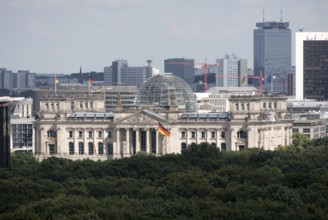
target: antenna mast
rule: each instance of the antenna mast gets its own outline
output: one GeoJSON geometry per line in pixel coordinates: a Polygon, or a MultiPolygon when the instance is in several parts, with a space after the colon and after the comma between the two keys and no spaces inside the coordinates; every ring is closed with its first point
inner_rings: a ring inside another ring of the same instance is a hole
{"type": "Polygon", "coordinates": [[[263,22],[265,22],[265,11],[263,7],[263,22]]]}
{"type": "Polygon", "coordinates": [[[283,13],[281,8],[280,15],[280,22],[284,21],[283,20],[282,17],[282,13],[283,13]]]}

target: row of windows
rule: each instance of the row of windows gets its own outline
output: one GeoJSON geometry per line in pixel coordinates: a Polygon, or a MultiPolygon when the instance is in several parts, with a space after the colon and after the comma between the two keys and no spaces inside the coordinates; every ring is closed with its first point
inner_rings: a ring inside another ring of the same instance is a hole
{"type": "Polygon", "coordinates": [[[249,111],[249,103],[246,103],[246,106],[245,103],[236,103],[235,106],[236,106],[236,110],[245,110],[245,106],[247,111],[248,109],[249,111]]]}
{"type": "MultiPolygon", "coordinates": [[[[310,128],[304,128],[302,129],[303,133],[310,133],[311,132],[310,128]]],[[[297,128],[293,128],[292,131],[293,133],[297,133],[301,130],[297,128]]]]}
{"type": "MultiPolygon", "coordinates": [[[[96,154],[96,148],[92,142],[90,142],[89,141],[87,151],[88,149],[88,155],[92,155],[96,154]]],[[[78,154],[81,155],[85,154],[84,145],[84,143],[83,142],[79,142],[78,145],[78,154]]],[[[102,142],[101,142],[99,143],[98,144],[98,155],[102,155],[104,152],[104,147],[102,142]]],[[[73,142],[69,142],[69,154],[71,155],[75,153],[74,150],[74,144],[73,142]]]]}
{"type": "MultiPolygon", "coordinates": [[[[83,108],[89,108],[89,106],[92,110],[93,106],[93,102],[84,102],[84,106],[82,101],[81,103],[80,101],[79,106],[81,108],[85,107],[83,108]]],[[[74,106],[74,102],[72,100],[71,105],[74,106]]]]}
{"type": "MultiPolygon", "coordinates": [[[[241,130],[237,132],[237,138],[247,138],[247,132],[246,132],[242,130],[241,130]]],[[[200,134],[200,138],[205,139],[207,134],[207,132],[205,131],[201,131],[200,134]]],[[[196,138],[197,132],[195,131],[191,131],[191,137],[192,139],[196,138]]],[[[215,131],[211,131],[211,137],[209,138],[216,138],[216,133],[215,131]]],[[[182,131],[181,134],[181,138],[186,138],[186,133],[187,135],[186,131],[182,131]]],[[[226,135],[224,131],[222,131],[220,135],[221,138],[225,138],[226,135]]]]}
{"type": "MultiPolygon", "coordinates": [[[[53,138],[57,137],[57,134],[55,130],[48,130],[47,135],[47,137],[53,137],[53,138]]],[[[97,131],[97,138],[103,138],[104,136],[104,135],[103,131],[97,131]]],[[[89,135],[86,137],[90,138],[93,138],[94,136],[94,132],[92,131],[88,131],[87,135],[89,135]]],[[[73,138],[74,136],[74,131],[70,130],[69,132],[68,130],[68,136],[69,138],[73,138]]],[[[78,138],[83,138],[83,136],[84,132],[81,130],[79,131],[78,132],[78,138]]],[[[108,138],[112,138],[112,133],[110,132],[108,132],[108,138]]]]}
{"type": "MultiPolygon", "coordinates": [[[[181,150],[186,150],[187,148],[187,144],[185,143],[181,143],[181,150]]],[[[221,151],[226,151],[226,143],[221,143],[221,151]]],[[[211,143],[212,148],[213,147],[216,147],[216,143],[211,143]]]]}
{"type": "MultiPolygon", "coordinates": [[[[98,152],[98,156],[99,155],[103,155],[104,153],[104,146],[102,142],[98,143],[98,151],[97,151],[96,152],[96,148],[92,142],[89,142],[88,144],[88,148],[86,149],[89,155],[94,155],[98,152]]],[[[85,151],[83,142],[79,142],[78,145],[78,152],[76,152],[80,155],[82,155],[86,153],[85,151]]],[[[68,148],[70,156],[71,155],[73,155],[75,153],[74,144],[73,142],[69,142],[68,148]]],[[[49,149],[49,153],[50,155],[54,155],[55,153],[55,146],[54,144],[50,144],[48,145],[49,149]]],[[[107,150],[108,155],[113,155],[113,147],[112,143],[108,143],[107,150]]]]}
{"type": "Polygon", "coordinates": [[[268,108],[271,109],[272,107],[273,106],[274,109],[278,108],[277,107],[277,103],[275,102],[274,101],[273,105],[272,104],[271,102],[265,103],[267,102],[263,102],[263,107],[264,109],[268,108]]]}

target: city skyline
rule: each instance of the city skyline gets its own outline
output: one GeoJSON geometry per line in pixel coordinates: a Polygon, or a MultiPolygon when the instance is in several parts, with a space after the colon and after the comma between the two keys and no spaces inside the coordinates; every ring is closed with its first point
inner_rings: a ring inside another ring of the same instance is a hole
{"type": "Polygon", "coordinates": [[[303,0],[278,1],[268,0],[236,0],[228,2],[222,1],[201,0],[189,1],[185,0],[170,2],[162,0],[155,1],[145,0],[42,0],[14,0],[8,1],[0,0],[0,25],[2,32],[0,39],[0,66],[14,71],[23,70],[39,73],[59,73],[70,74],[78,71],[81,65],[84,72],[93,71],[102,72],[105,66],[109,66],[116,59],[128,59],[130,66],[147,66],[146,59],[153,59],[153,67],[157,67],[164,72],[164,60],[170,58],[192,58],[196,63],[203,62],[207,57],[209,64],[227,54],[235,54],[239,57],[247,59],[249,68],[253,66],[253,32],[256,22],[261,22],[263,18],[263,8],[265,12],[265,21],[281,21],[280,9],[283,10],[282,20],[290,23],[290,27],[292,31],[292,65],[295,65],[295,32],[303,28],[307,32],[326,32],[325,21],[328,17],[328,2],[324,0],[309,1],[303,0]]]}

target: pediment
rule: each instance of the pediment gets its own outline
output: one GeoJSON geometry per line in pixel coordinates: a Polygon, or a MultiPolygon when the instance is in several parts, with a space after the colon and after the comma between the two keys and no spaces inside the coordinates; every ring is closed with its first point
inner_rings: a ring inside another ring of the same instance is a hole
{"type": "Polygon", "coordinates": [[[137,112],[120,119],[115,123],[143,123],[160,122],[166,122],[167,120],[163,117],[154,112],[141,110],[137,112]]]}

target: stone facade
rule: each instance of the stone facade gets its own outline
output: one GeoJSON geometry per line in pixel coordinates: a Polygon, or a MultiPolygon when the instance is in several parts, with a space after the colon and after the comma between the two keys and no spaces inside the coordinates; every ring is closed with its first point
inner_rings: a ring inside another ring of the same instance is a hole
{"type": "Polygon", "coordinates": [[[291,145],[292,121],[287,114],[286,98],[282,96],[233,96],[229,98],[231,112],[221,113],[187,113],[177,108],[176,101],[172,100],[170,108],[162,109],[141,106],[135,109],[123,110],[118,97],[117,106],[114,112],[104,112],[103,98],[85,95],[72,98],[55,96],[43,98],[40,102],[40,111],[36,118],[34,126],[36,137],[35,156],[41,160],[51,156],[56,156],[71,159],[87,159],[100,160],[115,159],[132,156],[139,152],[145,152],[159,156],[172,153],[179,153],[193,143],[207,142],[217,147],[222,151],[236,151],[251,148],[263,148],[267,150],[274,150],[278,145],[291,145]],[[168,137],[164,136],[157,131],[159,122],[172,134],[168,137]]]}

